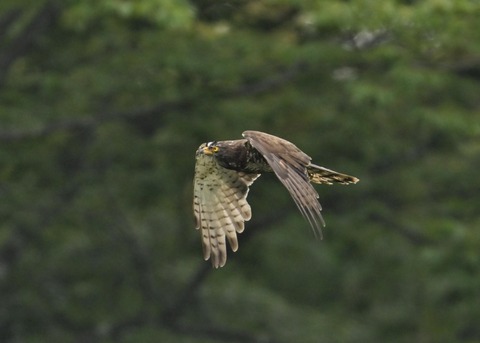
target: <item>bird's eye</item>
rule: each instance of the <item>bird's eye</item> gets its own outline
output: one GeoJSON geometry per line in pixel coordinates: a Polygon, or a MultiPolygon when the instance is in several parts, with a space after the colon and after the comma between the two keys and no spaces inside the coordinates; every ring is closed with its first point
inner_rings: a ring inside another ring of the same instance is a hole
{"type": "Polygon", "coordinates": [[[207,143],[206,146],[207,149],[212,152],[217,152],[219,151],[219,147],[217,145],[217,141],[214,141],[207,143]]]}

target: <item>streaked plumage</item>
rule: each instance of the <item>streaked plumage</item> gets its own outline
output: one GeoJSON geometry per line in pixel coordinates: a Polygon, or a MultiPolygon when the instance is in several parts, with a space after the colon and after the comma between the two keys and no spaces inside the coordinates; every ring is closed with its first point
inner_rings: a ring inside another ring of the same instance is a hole
{"type": "Polygon", "coordinates": [[[237,233],[244,231],[244,222],[251,219],[251,209],[246,199],[251,184],[264,172],[274,172],[290,193],[299,210],[313,228],[315,235],[321,238],[321,227],[325,225],[321,212],[321,206],[318,200],[318,195],[310,182],[325,184],[339,183],[346,184],[359,182],[357,178],[318,166],[311,163],[311,158],[291,143],[281,138],[258,131],[245,131],[243,135],[245,139],[204,143],[197,149],[194,183],[194,198],[193,205],[196,222],[196,229],[201,229],[204,260],[211,258],[212,265],[216,268],[224,266],[227,258],[226,239],[234,252],[238,249],[237,233]]]}

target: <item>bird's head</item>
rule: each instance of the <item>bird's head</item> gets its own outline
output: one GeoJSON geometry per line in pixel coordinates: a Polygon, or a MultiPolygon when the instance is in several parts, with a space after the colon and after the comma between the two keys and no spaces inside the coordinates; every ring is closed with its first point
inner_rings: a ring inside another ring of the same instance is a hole
{"type": "Polygon", "coordinates": [[[213,155],[219,151],[219,147],[217,143],[217,141],[211,141],[213,142],[205,143],[203,146],[203,153],[206,155],[213,155]]]}
{"type": "Polygon", "coordinates": [[[204,155],[208,156],[213,157],[221,150],[217,141],[211,141],[213,142],[204,143],[200,145],[196,152],[196,156],[204,155]]]}
{"type": "Polygon", "coordinates": [[[233,141],[214,141],[207,143],[203,143],[198,149],[196,153],[197,158],[201,158],[205,157],[213,159],[223,167],[229,169],[238,169],[242,167],[246,162],[245,154],[246,152],[245,146],[243,140],[235,140],[233,141]]]}

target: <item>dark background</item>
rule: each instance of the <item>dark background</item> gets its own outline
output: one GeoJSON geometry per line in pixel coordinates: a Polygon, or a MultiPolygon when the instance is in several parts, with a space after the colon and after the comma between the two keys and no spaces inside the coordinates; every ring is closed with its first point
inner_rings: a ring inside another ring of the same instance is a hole
{"type": "Polygon", "coordinates": [[[480,342],[480,197],[480,3],[471,0],[382,1],[126,0],[92,1],[36,1],[2,0],[0,7],[0,341],[9,342],[480,342]],[[204,141],[240,138],[246,129],[266,131],[294,142],[320,165],[360,177],[360,184],[349,186],[317,186],[326,224],[323,241],[316,241],[287,192],[273,175],[264,175],[252,186],[249,197],[254,214],[240,238],[239,252],[230,253],[226,267],[214,271],[202,258],[199,232],[195,231],[191,206],[195,149],[204,141]]]}

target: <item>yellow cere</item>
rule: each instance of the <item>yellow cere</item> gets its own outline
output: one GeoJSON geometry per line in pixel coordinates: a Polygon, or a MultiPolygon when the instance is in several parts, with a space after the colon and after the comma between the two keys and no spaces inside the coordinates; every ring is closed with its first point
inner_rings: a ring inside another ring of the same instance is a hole
{"type": "Polygon", "coordinates": [[[212,146],[208,147],[208,146],[203,149],[203,150],[206,155],[211,155],[219,150],[220,149],[216,146],[210,147],[212,146]]]}

